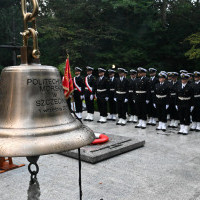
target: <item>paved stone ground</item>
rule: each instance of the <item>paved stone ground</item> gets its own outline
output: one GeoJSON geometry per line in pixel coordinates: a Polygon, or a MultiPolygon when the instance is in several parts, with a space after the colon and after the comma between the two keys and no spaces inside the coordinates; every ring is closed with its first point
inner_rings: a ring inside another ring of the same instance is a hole
{"type": "MultiPolygon", "coordinates": [[[[169,130],[167,135],[157,134],[154,127],[150,127],[145,130],[141,130],[135,129],[133,123],[123,127],[116,126],[114,122],[110,122],[106,124],[101,125],[95,122],[87,122],[86,124],[95,131],[109,133],[124,136],[133,137],[146,140],[145,147],[126,153],[105,161],[98,163],[94,165],[82,162],[83,196],[83,200],[176,200],[196,200],[200,199],[200,133],[193,132],[187,136],[178,135],[173,131],[169,130]]],[[[78,175],[78,164],[77,160],[59,155],[48,155],[41,157],[39,161],[40,171],[38,176],[41,192],[41,200],[79,200],[78,175]]],[[[27,200],[27,191],[29,184],[29,174],[26,166],[0,175],[0,200],[27,200]]],[[[25,158],[14,158],[14,162],[19,164],[23,163],[28,164],[25,158]]],[[[95,120],[98,120],[98,114],[95,114],[95,120]]]]}

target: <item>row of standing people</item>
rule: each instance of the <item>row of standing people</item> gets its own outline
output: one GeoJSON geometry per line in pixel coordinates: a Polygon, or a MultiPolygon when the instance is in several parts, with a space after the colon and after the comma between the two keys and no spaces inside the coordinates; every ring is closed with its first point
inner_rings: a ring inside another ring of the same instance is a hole
{"type": "Polygon", "coordinates": [[[87,75],[84,79],[81,76],[82,69],[78,67],[75,68],[75,77],[73,78],[74,86],[74,98],[76,109],[76,113],[77,117],[82,118],[82,100],[85,99],[87,114],[85,121],[94,121],[94,99],[97,100],[98,109],[100,113],[100,118],[97,122],[105,123],[109,120],[117,121],[117,125],[125,126],[127,122],[139,123],[134,127],[144,129],[149,125],[156,126],[156,121],[158,118],[158,125],[156,129],[159,130],[166,131],[167,125],[167,115],[170,114],[170,122],[169,127],[173,128],[177,128],[180,121],[180,129],[177,133],[187,135],[190,129],[193,130],[200,131],[200,72],[194,72],[194,81],[191,80],[192,75],[183,70],[180,73],[180,80],[178,80],[179,74],[176,72],[167,73],[163,71],[156,76],[157,70],[151,67],[148,71],[151,77],[147,77],[147,70],[140,67],[136,70],[130,70],[130,79],[126,78],[127,71],[122,68],[118,68],[119,79],[115,77],[116,71],[112,69],[108,70],[109,78],[104,77],[106,70],[102,68],[98,68],[99,77],[96,79],[92,74],[94,69],[90,66],[86,67],[87,75]],[[109,105],[109,117],[108,114],[107,105],[109,105]],[[191,119],[192,115],[192,125],[190,128],[191,119]],[[129,116],[127,121],[127,112],[129,116]]]}

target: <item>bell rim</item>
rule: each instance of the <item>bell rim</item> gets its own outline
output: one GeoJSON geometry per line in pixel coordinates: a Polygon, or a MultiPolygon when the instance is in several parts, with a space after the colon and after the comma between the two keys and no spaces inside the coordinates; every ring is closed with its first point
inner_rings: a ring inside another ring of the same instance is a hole
{"type": "Polygon", "coordinates": [[[77,149],[90,144],[94,141],[95,138],[94,133],[91,129],[84,125],[83,125],[79,127],[80,128],[69,132],[64,132],[60,134],[54,135],[37,136],[27,137],[14,137],[4,138],[0,137],[0,157],[23,157],[36,156],[45,155],[64,152],[65,151],[77,149]]]}
{"type": "Polygon", "coordinates": [[[43,127],[27,128],[0,128],[0,138],[6,137],[6,138],[11,136],[15,138],[20,137],[30,137],[34,135],[37,136],[43,136],[59,134],[63,132],[69,132],[86,125],[81,124],[78,120],[74,119],[74,120],[64,124],[59,124],[59,125],[43,127]],[[49,129],[51,129],[51,132],[49,132],[49,129]]]}

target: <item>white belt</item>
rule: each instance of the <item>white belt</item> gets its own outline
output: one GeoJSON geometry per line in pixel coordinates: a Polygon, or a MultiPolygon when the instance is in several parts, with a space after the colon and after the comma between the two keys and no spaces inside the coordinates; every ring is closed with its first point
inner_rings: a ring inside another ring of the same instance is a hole
{"type": "Polygon", "coordinates": [[[171,96],[175,96],[177,94],[175,93],[170,93],[171,96]]]}
{"type": "Polygon", "coordinates": [[[168,96],[166,95],[156,95],[157,98],[166,98],[168,96]]]}
{"type": "Polygon", "coordinates": [[[136,91],[137,94],[143,94],[147,93],[147,91],[136,91]]]}
{"type": "Polygon", "coordinates": [[[107,89],[97,89],[97,92],[103,92],[107,91],[107,89]]]}
{"type": "Polygon", "coordinates": [[[194,95],[195,99],[196,98],[200,97],[200,95],[194,95]]]}
{"type": "Polygon", "coordinates": [[[133,93],[133,90],[129,90],[129,93],[133,93]]]}
{"type": "Polygon", "coordinates": [[[116,91],[117,94],[126,94],[126,92],[124,92],[116,91]]]}
{"type": "Polygon", "coordinates": [[[178,97],[178,99],[183,100],[190,100],[192,98],[190,97],[178,97]]]}
{"type": "Polygon", "coordinates": [[[110,91],[115,91],[115,89],[110,89],[110,91]]]}

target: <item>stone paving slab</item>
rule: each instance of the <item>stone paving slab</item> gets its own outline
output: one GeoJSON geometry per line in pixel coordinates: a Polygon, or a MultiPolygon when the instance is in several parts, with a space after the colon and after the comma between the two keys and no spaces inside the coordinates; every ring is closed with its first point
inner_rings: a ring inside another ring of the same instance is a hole
{"type": "MultiPolygon", "coordinates": [[[[83,200],[177,200],[200,200],[200,133],[192,132],[188,136],[177,135],[178,128],[171,132],[169,128],[166,132],[170,132],[170,135],[157,134],[154,127],[149,127],[145,130],[135,129],[133,124],[128,124],[126,127],[116,126],[114,122],[110,122],[106,124],[100,124],[96,122],[99,118],[99,114],[95,112],[95,121],[91,123],[90,122],[84,123],[97,132],[108,132],[119,136],[132,137],[137,139],[146,141],[144,148],[140,148],[134,151],[130,151],[126,153],[93,165],[82,161],[82,172],[83,200]]],[[[38,179],[40,184],[41,196],[40,200],[79,200],[78,175],[78,161],[74,159],[62,156],[54,153],[53,155],[41,156],[38,163],[40,168],[38,179]]],[[[13,158],[15,164],[26,164],[26,166],[6,173],[0,174],[0,200],[26,200],[30,177],[27,167],[28,163],[25,158],[13,158]]]]}
{"type": "MultiPolygon", "coordinates": [[[[137,149],[144,146],[145,142],[144,140],[142,141],[140,141],[136,139],[128,137],[121,136],[117,136],[112,134],[105,134],[109,137],[109,141],[106,143],[98,145],[89,145],[81,148],[81,160],[90,163],[95,164],[97,163],[113,157],[127,152],[133,150],[137,149]]],[[[71,150],[73,151],[69,151],[61,153],[61,155],[67,156],[73,158],[78,159],[78,150],[71,150]]]]}

